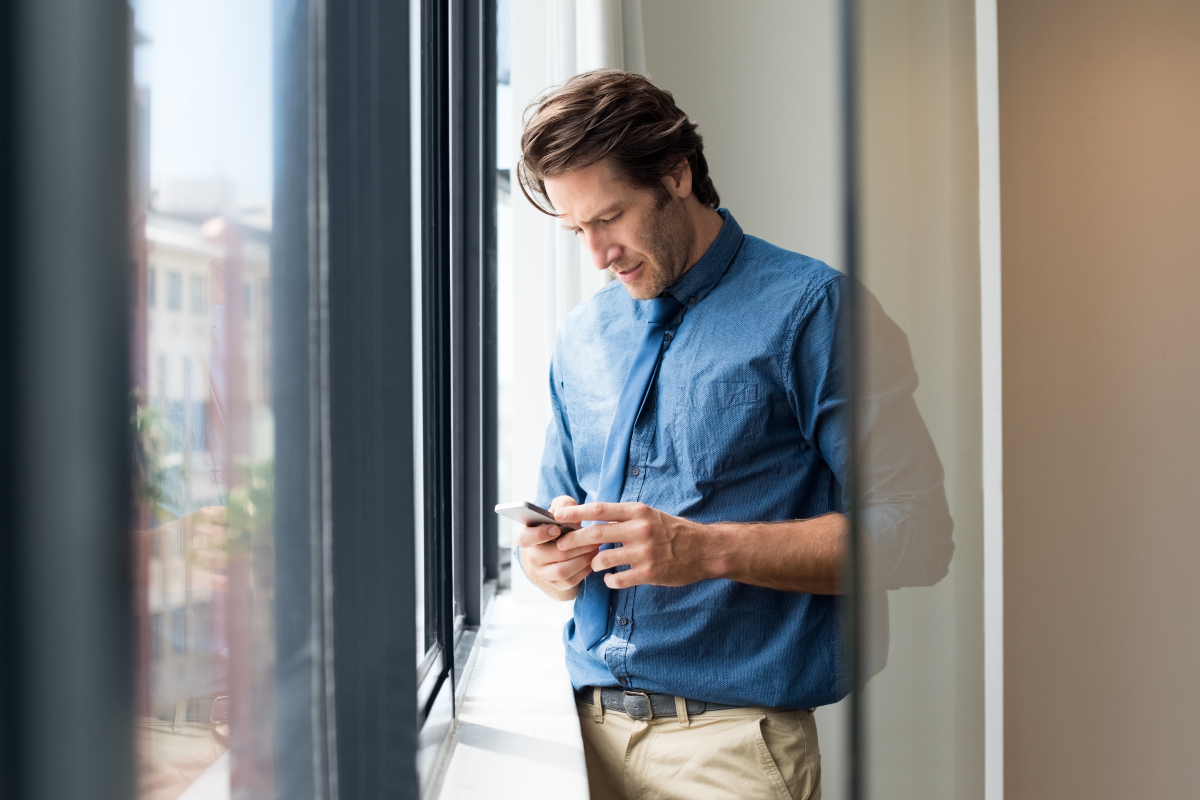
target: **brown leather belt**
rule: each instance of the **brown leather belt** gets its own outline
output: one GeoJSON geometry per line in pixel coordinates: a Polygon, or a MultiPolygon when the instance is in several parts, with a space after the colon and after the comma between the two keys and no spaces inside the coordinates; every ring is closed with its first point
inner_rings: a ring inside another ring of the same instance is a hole
{"type": "MultiPolygon", "coordinates": [[[[618,711],[638,720],[648,720],[657,717],[675,717],[677,713],[675,695],[610,688],[601,688],[601,706],[606,710],[618,711]]],[[[721,704],[689,699],[684,699],[688,716],[700,714],[709,711],[739,708],[739,706],[721,704]]],[[[586,687],[575,694],[579,701],[594,706],[594,691],[592,687],[586,687]]]]}

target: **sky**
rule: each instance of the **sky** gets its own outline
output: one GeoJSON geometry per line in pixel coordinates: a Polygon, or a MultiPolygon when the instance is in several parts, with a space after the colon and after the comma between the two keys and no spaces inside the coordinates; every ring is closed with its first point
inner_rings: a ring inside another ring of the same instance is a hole
{"type": "Polygon", "coordinates": [[[272,59],[271,0],[133,0],[136,29],[150,41],[136,48],[135,82],[150,89],[150,159],[152,184],[165,180],[222,178],[228,181],[239,199],[267,199],[272,189],[272,59]]]}

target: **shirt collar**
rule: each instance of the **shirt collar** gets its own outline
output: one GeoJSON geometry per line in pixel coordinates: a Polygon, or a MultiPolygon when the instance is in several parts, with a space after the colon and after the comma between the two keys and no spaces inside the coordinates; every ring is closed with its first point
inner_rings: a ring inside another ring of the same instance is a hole
{"type": "Polygon", "coordinates": [[[667,293],[683,304],[685,308],[690,308],[702,300],[715,286],[742,246],[743,235],[741,226],[728,209],[718,209],[722,219],[721,230],[712,243],[696,263],[668,288],[667,293]]]}
{"type": "Polygon", "coordinates": [[[730,212],[723,207],[718,210],[723,219],[723,225],[718,235],[701,258],[674,284],[665,290],[688,309],[698,303],[707,295],[720,279],[740,248],[744,237],[743,231],[730,212]]]}

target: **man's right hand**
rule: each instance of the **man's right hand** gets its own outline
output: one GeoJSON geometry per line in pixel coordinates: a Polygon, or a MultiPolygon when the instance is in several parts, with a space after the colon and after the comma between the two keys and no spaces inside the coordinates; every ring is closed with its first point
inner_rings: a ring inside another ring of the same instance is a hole
{"type": "MultiPolygon", "coordinates": [[[[517,535],[523,570],[532,582],[553,598],[560,601],[570,600],[576,595],[579,585],[591,571],[591,560],[599,551],[599,546],[586,546],[564,551],[557,547],[556,541],[560,534],[560,527],[555,525],[526,526],[517,535]]],[[[552,502],[550,509],[552,514],[565,506],[578,505],[570,496],[560,496],[552,502]]]]}

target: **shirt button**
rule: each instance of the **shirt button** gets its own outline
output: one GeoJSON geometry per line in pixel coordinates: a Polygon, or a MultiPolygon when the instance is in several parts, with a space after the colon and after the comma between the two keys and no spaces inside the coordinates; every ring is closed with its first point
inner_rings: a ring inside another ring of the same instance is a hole
{"type": "Polygon", "coordinates": [[[624,686],[628,684],[628,679],[624,677],[620,677],[622,678],[618,678],[618,682],[622,685],[624,686]]]}
{"type": "Polygon", "coordinates": [[[640,474],[640,470],[638,466],[634,465],[631,469],[631,473],[633,476],[637,476],[640,474]]]}
{"type": "Polygon", "coordinates": [[[629,621],[627,617],[621,616],[618,621],[619,626],[625,626],[629,624],[629,621]]]}
{"type": "Polygon", "coordinates": [[[697,303],[697,299],[695,295],[689,297],[687,302],[689,306],[693,306],[697,303]]]}
{"type": "Polygon", "coordinates": [[[664,335],[664,341],[669,344],[673,338],[673,333],[668,331],[664,335]]]}

